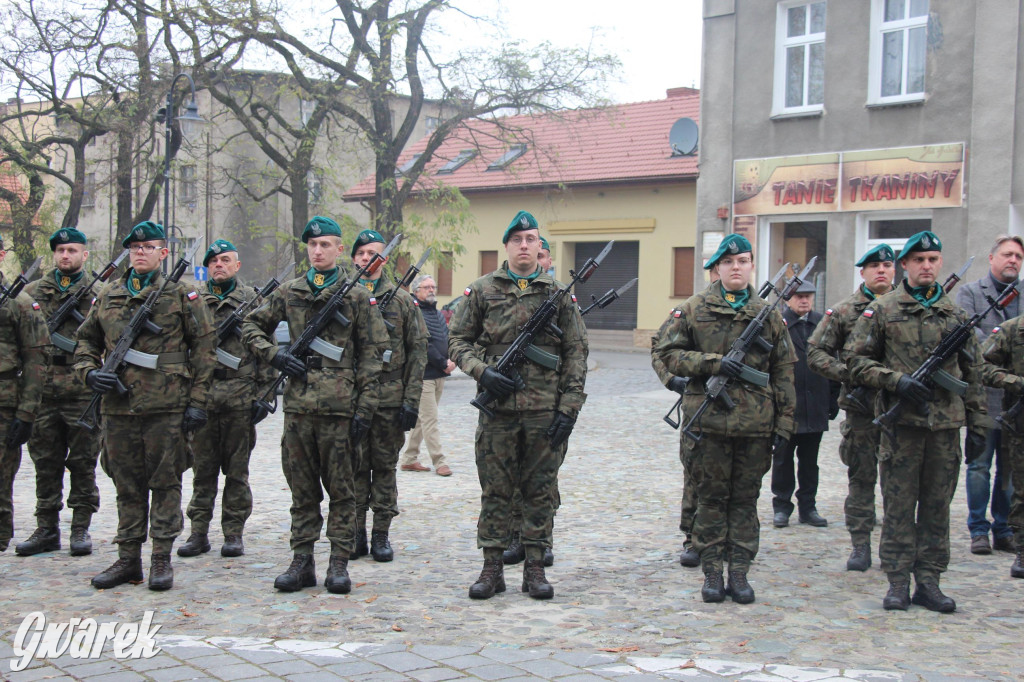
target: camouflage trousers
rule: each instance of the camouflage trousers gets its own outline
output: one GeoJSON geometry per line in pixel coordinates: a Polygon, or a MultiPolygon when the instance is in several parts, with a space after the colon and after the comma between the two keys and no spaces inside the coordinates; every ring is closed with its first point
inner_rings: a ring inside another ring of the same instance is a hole
{"type": "Polygon", "coordinates": [[[523,502],[521,533],[528,559],[542,559],[544,547],[551,547],[552,522],[557,494],[557,475],[565,450],[564,446],[552,449],[547,432],[553,417],[550,411],[510,414],[500,414],[491,419],[481,413],[475,440],[475,458],[482,493],[477,545],[487,553],[504,550],[507,545],[515,490],[519,489],[523,502]]]}
{"type": "Polygon", "coordinates": [[[1012,477],[1013,491],[1010,511],[1008,517],[1008,525],[1014,530],[1014,539],[1017,547],[1024,547],[1024,436],[1015,436],[1004,429],[1002,433],[1003,451],[1008,460],[1012,477]]]}
{"type": "Polygon", "coordinates": [[[181,506],[182,474],[190,465],[182,424],[182,413],[162,413],[139,416],[104,415],[103,449],[100,460],[101,466],[114,483],[118,513],[118,527],[114,542],[119,545],[119,556],[124,559],[141,557],[141,546],[147,538],[147,521],[154,553],[169,553],[183,526],[181,506]]]}
{"type": "Polygon", "coordinates": [[[249,410],[209,412],[209,422],[197,431],[191,445],[193,454],[193,493],[186,512],[190,520],[192,533],[208,534],[217,496],[219,476],[222,472],[225,477],[221,513],[221,527],[224,535],[241,535],[252,510],[253,499],[248,479],[250,455],[255,444],[256,429],[251,423],[251,414],[249,410]]]}
{"type": "Polygon", "coordinates": [[[33,425],[32,436],[28,443],[28,450],[36,471],[36,518],[39,527],[56,527],[59,523],[59,513],[63,508],[63,485],[65,468],[70,474],[70,489],[66,505],[73,510],[72,526],[89,527],[92,515],[99,510],[100,498],[96,480],[96,468],[100,446],[99,434],[75,425],[89,403],[89,399],[59,401],[47,399],[42,402],[33,425]]]}
{"type": "Polygon", "coordinates": [[[758,551],[759,543],[759,522],[757,514],[757,502],[763,478],[771,466],[770,437],[727,437],[705,433],[703,438],[697,443],[682,435],[682,445],[694,483],[697,504],[691,530],[694,549],[700,554],[703,572],[722,572],[727,561],[730,570],[746,572],[758,551]]]}
{"type": "MultiPolygon", "coordinates": [[[[14,527],[13,518],[13,483],[21,462],[22,453],[20,448],[7,448],[0,445],[0,551],[5,550],[13,536],[14,527]]],[[[0,412],[0,438],[5,437],[8,426],[14,417],[14,408],[2,408],[0,412]]]]}
{"type": "Polygon", "coordinates": [[[354,474],[354,489],[356,504],[356,529],[365,528],[367,509],[373,509],[373,531],[389,531],[391,519],[399,514],[396,469],[400,450],[404,443],[405,435],[398,423],[399,408],[379,408],[373,417],[371,429],[357,449],[356,461],[353,466],[354,474]]]}
{"type": "MultiPolygon", "coordinates": [[[[522,532],[523,507],[523,500],[520,487],[516,487],[513,492],[512,508],[510,517],[509,534],[509,542],[511,542],[511,533],[515,531],[522,532]]],[[[553,515],[556,514],[560,506],[560,493],[556,480],[553,491],[554,496],[553,505],[553,515]]],[[[564,461],[568,447],[568,441],[560,446],[560,459],[559,468],[564,461]]]]}
{"type": "Polygon", "coordinates": [[[325,489],[328,496],[328,512],[326,535],[331,545],[331,554],[347,558],[353,549],[355,520],[355,499],[353,489],[352,454],[349,436],[350,419],[337,415],[314,415],[285,412],[284,429],[282,440],[282,468],[291,493],[291,550],[297,554],[311,554],[325,522],[320,511],[325,489]]]}
{"type": "Polygon", "coordinates": [[[949,529],[949,513],[958,478],[961,456],[960,429],[933,430],[900,426],[896,430],[896,445],[886,436],[882,435],[879,451],[879,466],[884,508],[879,554],[882,569],[892,578],[909,579],[912,572],[918,582],[937,582],[940,574],[946,570],[950,556],[949,529]]]}
{"type": "Polygon", "coordinates": [[[688,466],[689,460],[687,453],[686,442],[690,439],[683,437],[680,443],[679,457],[683,468],[683,485],[680,509],[680,529],[688,538],[691,534],[694,518],[697,508],[697,499],[693,475],[688,466]]]}
{"type": "Polygon", "coordinates": [[[845,521],[853,545],[868,543],[876,523],[875,502],[875,489],[878,478],[878,465],[877,454],[879,446],[880,429],[872,423],[873,417],[848,410],[845,418],[840,427],[842,438],[839,448],[840,460],[847,466],[848,480],[848,492],[844,505],[845,521]]]}

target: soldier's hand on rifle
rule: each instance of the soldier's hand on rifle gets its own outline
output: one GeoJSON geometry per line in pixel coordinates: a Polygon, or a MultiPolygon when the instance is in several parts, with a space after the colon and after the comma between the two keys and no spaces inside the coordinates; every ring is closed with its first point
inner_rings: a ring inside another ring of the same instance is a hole
{"type": "Polygon", "coordinates": [[[565,443],[571,434],[576,420],[560,412],[556,412],[553,420],[547,431],[551,447],[556,448],[565,443]]]}
{"type": "Polygon", "coordinates": [[[901,399],[907,400],[916,404],[923,404],[931,400],[933,396],[933,390],[920,381],[905,373],[898,381],[896,392],[901,399]]]}
{"type": "Polygon", "coordinates": [[[741,362],[727,357],[723,357],[720,362],[720,367],[717,374],[731,378],[738,379],[742,373],[743,365],[741,362]]]}
{"type": "Polygon", "coordinates": [[[353,447],[359,444],[370,430],[371,425],[369,421],[358,415],[354,415],[350,424],[350,440],[353,447]]]}
{"type": "Polygon", "coordinates": [[[414,428],[418,420],[418,411],[414,408],[403,404],[399,411],[398,418],[400,426],[403,431],[408,431],[414,428]]]}
{"type": "Polygon", "coordinates": [[[90,370],[86,377],[86,382],[88,386],[96,392],[102,394],[106,394],[115,388],[119,379],[115,373],[98,370],[90,370]]]}
{"type": "Polygon", "coordinates": [[[208,419],[206,411],[198,407],[188,406],[184,413],[182,425],[184,431],[187,436],[192,436],[196,431],[207,423],[208,419]]]}
{"type": "Polygon", "coordinates": [[[681,395],[683,395],[690,380],[689,377],[685,377],[673,376],[668,383],[667,388],[681,395]]]}
{"type": "Polygon", "coordinates": [[[985,449],[987,440],[984,433],[970,429],[967,430],[964,450],[965,462],[969,464],[979,458],[983,453],[985,449]]]}
{"type": "Polygon", "coordinates": [[[26,442],[30,437],[32,430],[32,423],[23,421],[15,417],[10,423],[5,440],[5,446],[8,448],[18,447],[26,442]]]}
{"type": "Polygon", "coordinates": [[[481,376],[479,382],[485,391],[493,395],[498,399],[504,399],[511,395],[516,388],[518,388],[517,383],[522,383],[522,378],[516,375],[518,382],[513,379],[506,377],[491,367],[487,367],[481,376]]]}
{"type": "Polygon", "coordinates": [[[286,349],[279,349],[272,359],[270,364],[276,369],[291,377],[302,377],[306,372],[306,368],[303,362],[294,356],[286,349]]]}
{"type": "Polygon", "coordinates": [[[251,424],[255,425],[259,423],[269,415],[269,411],[262,405],[258,402],[254,401],[251,405],[251,424]]]}

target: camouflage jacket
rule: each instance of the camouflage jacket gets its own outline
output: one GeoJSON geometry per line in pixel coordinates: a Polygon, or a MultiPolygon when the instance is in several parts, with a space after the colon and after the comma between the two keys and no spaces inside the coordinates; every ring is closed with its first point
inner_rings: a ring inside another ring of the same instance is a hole
{"type": "Polygon", "coordinates": [[[663,385],[667,387],[669,382],[675,375],[668,371],[659,355],[653,351],[664,336],[668,328],[674,321],[677,313],[681,313],[679,307],[672,309],[669,316],[662,324],[657,331],[651,338],[651,349],[652,367],[663,385]]]}
{"type": "MultiPolygon", "coordinates": [[[[694,295],[681,305],[654,350],[670,374],[692,377],[683,399],[683,413],[694,415],[703,401],[705,381],[719,371],[721,358],[766,304],[748,284],[749,300],[741,309],[735,311],[723,298],[719,282],[713,282],[704,291],[694,295]]],[[[761,335],[773,347],[768,353],[754,346],[744,358],[744,364],[769,375],[769,386],[762,387],[733,379],[726,390],[736,407],[729,411],[718,400],[707,409],[700,424],[701,431],[728,437],[754,437],[778,434],[788,438],[795,430],[796,397],[794,379],[795,353],[781,314],[776,310],[769,315],[761,335]]]]}
{"type": "MultiPolygon", "coordinates": [[[[68,400],[90,398],[93,392],[82,383],[73,371],[74,357],[52,344],[48,336],[44,352],[44,365],[41,377],[43,398],[49,400],[68,400]]],[[[91,280],[87,279],[87,272],[78,283],[61,292],[52,272],[26,285],[25,293],[40,305],[42,315],[45,321],[71,296],[78,290],[89,285],[91,280]]],[[[72,316],[68,316],[60,327],[54,332],[74,341],[80,324],[72,316]]],[[[87,316],[92,306],[93,293],[91,291],[84,294],[78,305],[78,310],[83,317],[87,316]]]]}
{"type": "Polygon", "coordinates": [[[43,383],[40,379],[45,361],[45,348],[48,342],[45,323],[38,305],[23,291],[16,299],[7,301],[0,309],[0,407],[14,410],[16,417],[24,422],[33,422],[41,400],[43,383]]]}
{"type": "MultiPolygon", "coordinates": [[[[189,406],[207,409],[211,376],[216,363],[214,354],[216,337],[211,313],[192,286],[179,282],[169,284],[156,302],[151,321],[163,330],[159,335],[144,330],[131,347],[137,351],[161,356],[157,370],[127,364],[119,377],[129,391],[123,396],[114,391],[104,394],[100,413],[107,415],[141,415],[184,411],[189,406]]],[[[129,270],[119,278],[106,284],[100,291],[91,310],[79,329],[74,370],[83,384],[89,371],[100,368],[105,354],[113,350],[126,326],[150,293],[160,286],[165,277],[158,271],[150,284],[134,296],[125,286],[129,270]]]]}
{"type": "MultiPolygon", "coordinates": [[[[450,328],[449,353],[453,361],[466,373],[478,380],[487,366],[494,366],[508,345],[514,341],[529,318],[560,285],[546,273],[542,272],[524,290],[520,289],[508,274],[506,261],[500,269],[473,282],[464,292],[466,299],[459,306],[450,328]]],[[[559,357],[558,370],[551,369],[527,360],[517,369],[527,388],[493,404],[496,413],[511,414],[519,412],[556,410],[573,418],[577,417],[586,399],[584,391],[588,350],[587,333],[577,306],[567,294],[560,298],[557,314],[552,322],[564,332],[561,338],[547,331],[537,337],[533,344],[559,357]]]]}
{"type": "MultiPolygon", "coordinates": [[[[807,364],[811,370],[831,380],[842,383],[838,403],[841,408],[861,414],[867,414],[846,397],[852,389],[847,365],[842,353],[848,338],[865,308],[872,302],[859,286],[856,292],[833,307],[827,310],[823,319],[818,325],[808,341],[807,354],[807,364]]],[[[869,389],[864,398],[863,404],[871,411],[876,393],[875,389],[869,389]]]]}
{"type": "MultiPolygon", "coordinates": [[[[1006,321],[994,329],[982,346],[982,354],[986,363],[983,367],[984,384],[987,386],[1004,390],[1002,402],[1003,409],[1008,408],[1019,396],[1024,383],[1024,316],[1019,316],[1006,321]]],[[[1024,433],[1024,412],[1010,425],[1020,433],[1024,433]]],[[[990,414],[991,418],[998,414],[990,414]]]]}
{"type": "MultiPolygon", "coordinates": [[[[389,358],[383,364],[380,379],[380,407],[398,407],[406,405],[418,410],[422,389],[423,375],[427,362],[427,330],[423,318],[409,293],[399,289],[386,310],[382,314],[384,320],[394,326],[388,329],[389,344],[384,356],[389,358]]],[[[378,281],[375,297],[379,298],[395,287],[394,283],[383,280],[378,281]]]]}
{"type": "MultiPolygon", "coordinates": [[[[902,284],[895,290],[877,299],[865,308],[848,339],[842,356],[846,358],[852,382],[883,390],[875,400],[876,415],[889,409],[895,402],[894,392],[900,378],[915,371],[926,359],[945,334],[966,318],[965,313],[944,294],[927,309],[908,293],[902,284]]],[[[897,423],[918,428],[939,429],[960,428],[966,424],[973,428],[986,429],[990,423],[986,413],[986,398],[982,385],[982,357],[977,339],[972,333],[960,353],[946,361],[942,368],[951,375],[970,384],[964,398],[938,387],[934,387],[934,396],[929,405],[928,416],[923,416],[914,409],[903,409],[897,423]]]]}
{"type": "MultiPolygon", "coordinates": [[[[222,350],[242,360],[237,371],[219,362],[215,366],[208,402],[208,409],[212,411],[250,410],[252,402],[267,391],[278,375],[269,364],[254,354],[243,344],[239,335],[231,335],[218,346],[222,350]]],[[[215,329],[240,306],[256,297],[257,293],[251,286],[246,285],[240,280],[236,280],[236,286],[223,300],[205,290],[202,295],[213,316],[215,329]]]]}
{"type": "MultiPolygon", "coordinates": [[[[325,341],[344,349],[342,359],[336,362],[312,352],[304,359],[308,368],[305,377],[288,379],[284,403],[284,412],[351,417],[356,414],[367,420],[371,419],[378,406],[380,392],[379,379],[383,354],[388,345],[388,334],[374,302],[366,288],[356,285],[344,298],[339,312],[351,322],[346,327],[333,319],[319,335],[325,341]]],[[[249,315],[243,324],[243,343],[268,364],[279,349],[274,339],[274,331],[280,321],[287,320],[291,341],[295,340],[327,300],[344,285],[344,272],[340,272],[338,281],[322,290],[316,296],[311,292],[304,276],[291,280],[280,287],[258,308],[249,315]]]]}

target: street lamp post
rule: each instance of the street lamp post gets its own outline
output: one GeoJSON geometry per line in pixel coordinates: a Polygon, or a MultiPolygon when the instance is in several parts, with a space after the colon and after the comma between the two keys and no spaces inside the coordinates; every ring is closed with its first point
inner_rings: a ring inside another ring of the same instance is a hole
{"type": "MultiPolygon", "coordinates": [[[[165,229],[169,229],[170,223],[170,201],[171,163],[176,151],[172,147],[172,135],[174,119],[179,122],[180,131],[183,139],[189,138],[196,127],[206,122],[198,114],[198,108],[196,102],[196,93],[194,81],[187,73],[179,73],[173,79],[166,98],[166,104],[162,112],[162,121],[165,126],[164,194],[164,218],[163,222],[165,229]],[[191,101],[186,107],[185,113],[180,116],[174,116],[174,89],[178,81],[183,78],[188,81],[191,92],[191,101]]],[[[163,273],[167,274],[168,264],[166,260],[163,265],[163,273]]]]}

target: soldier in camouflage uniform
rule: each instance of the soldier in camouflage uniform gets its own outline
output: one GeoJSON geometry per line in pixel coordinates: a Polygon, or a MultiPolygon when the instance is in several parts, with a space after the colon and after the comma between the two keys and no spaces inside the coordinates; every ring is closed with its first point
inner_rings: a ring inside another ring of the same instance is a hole
{"type": "MultiPolygon", "coordinates": [[[[423,318],[408,292],[398,288],[386,310],[381,311],[389,336],[389,348],[385,350],[379,389],[380,400],[368,436],[357,449],[354,466],[356,511],[354,559],[367,554],[366,512],[373,509],[373,523],[369,551],[375,561],[385,562],[393,560],[393,550],[388,539],[391,520],[399,514],[396,469],[400,450],[404,442],[404,434],[415,426],[422,392],[423,374],[427,361],[427,331],[423,318]]],[[[357,237],[352,247],[352,260],[356,268],[364,268],[385,246],[384,238],[376,231],[364,230],[357,237]]],[[[370,280],[360,281],[378,301],[396,287],[382,276],[383,269],[377,269],[370,280]]]]}
{"type": "Polygon", "coordinates": [[[355,286],[345,297],[339,311],[349,324],[334,319],[321,331],[319,338],[344,350],[339,361],[315,353],[297,358],[285,348],[279,348],[273,337],[278,322],[285,320],[294,341],[328,300],[344,286],[344,274],[336,265],[343,252],[340,226],[331,219],[315,215],[301,234],[312,266],[305,275],[285,283],[244,321],[243,342],[258,356],[289,377],[284,398],[284,434],[282,440],[282,467],[292,495],[290,544],[294,556],[289,568],[274,581],[275,589],[294,592],[317,584],[313,551],[323,526],[320,506],[325,488],[330,499],[326,531],[332,549],[325,584],[329,592],[344,594],[352,590],[347,568],[354,544],[355,510],[352,463],[354,447],[366,436],[379,401],[379,373],[388,341],[387,330],[366,287],[355,286]]]}
{"type": "Polygon", "coordinates": [[[892,291],[895,254],[888,244],[881,244],[866,252],[856,264],[864,281],[855,293],[828,310],[808,341],[807,364],[814,371],[832,380],[843,383],[838,402],[847,414],[840,427],[842,436],[839,453],[842,463],[848,467],[848,493],[844,507],[846,525],[851,537],[852,550],[847,562],[847,570],[866,571],[871,565],[870,535],[875,525],[875,486],[877,482],[877,455],[880,433],[879,428],[872,423],[875,391],[865,387],[859,392],[864,394],[861,400],[855,400],[846,362],[839,356],[865,308],[879,296],[892,291]]]}
{"type": "Polygon", "coordinates": [[[755,346],[741,362],[723,357],[765,304],[749,284],[754,268],[750,242],[738,234],[726,237],[704,268],[714,268],[720,279],[682,304],[654,350],[667,371],[678,377],[691,377],[683,398],[683,413],[695,415],[704,399],[704,385],[709,377],[719,374],[733,379],[727,390],[735,406],[731,411],[717,401],[706,410],[698,427],[702,439],[695,441],[683,433],[681,450],[695,481],[697,507],[692,526],[693,545],[700,557],[705,579],[701,594],[705,602],[722,602],[728,593],[736,603],[750,603],[756,598],[746,576],[759,547],[759,529],[756,506],[763,477],[770,467],[773,438],[777,446],[784,444],[795,429],[794,351],[780,313],[772,311],[761,335],[773,348],[767,352],[755,346]],[[745,365],[770,376],[765,388],[740,380],[745,365]],[[724,563],[729,562],[729,585],[724,585],[724,563]]]}
{"type": "MultiPolygon", "coordinates": [[[[40,405],[42,385],[39,380],[44,364],[44,349],[47,343],[45,322],[39,311],[39,306],[23,292],[14,299],[7,299],[0,309],[0,425],[6,425],[4,441],[0,447],[0,551],[6,550],[13,535],[13,483],[21,461],[21,447],[29,438],[40,405]]],[[[0,264],[5,258],[6,252],[0,238],[0,264]]]]}
{"type": "MultiPolygon", "coordinates": [[[[99,448],[99,435],[76,424],[91,399],[92,393],[73,373],[73,353],[49,343],[46,348],[46,362],[40,378],[43,385],[42,400],[28,448],[36,470],[36,510],[37,528],[29,538],[16,546],[16,554],[26,556],[60,549],[59,513],[63,506],[63,482],[65,468],[70,472],[70,490],[67,502],[72,511],[70,550],[72,556],[87,555],[92,552],[92,542],[88,531],[92,516],[99,509],[100,499],[95,474],[99,448]]],[[[49,241],[56,268],[52,273],[28,284],[25,293],[40,305],[42,314],[47,319],[67,300],[90,283],[85,278],[84,266],[89,254],[86,235],[72,227],[64,227],[54,233],[49,241]]],[[[69,315],[54,333],[59,343],[74,342],[80,321],[69,315]]],[[[84,319],[91,307],[93,292],[88,290],[81,297],[77,309],[84,319]]]]}
{"type": "MultiPolygon", "coordinates": [[[[244,555],[243,530],[252,510],[252,495],[249,483],[249,460],[256,441],[256,424],[267,416],[267,410],[256,402],[275,380],[276,374],[268,364],[255,356],[241,342],[240,335],[232,335],[220,342],[207,409],[209,420],[196,434],[192,444],[193,462],[193,495],[186,511],[192,525],[190,536],[177,551],[178,556],[191,557],[211,550],[208,534],[217,495],[219,473],[224,472],[221,523],[224,540],[220,554],[226,558],[244,555]],[[239,361],[237,368],[231,368],[235,358],[239,361]]],[[[256,297],[257,291],[243,283],[237,276],[241,266],[235,246],[229,240],[215,240],[206,253],[202,262],[209,270],[209,279],[203,297],[218,327],[241,306],[246,305],[256,297]]]]}
{"type": "Polygon", "coordinates": [[[969,384],[963,397],[943,388],[932,388],[911,376],[945,335],[967,317],[944,293],[937,279],[942,264],[941,241],[929,230],[910,237],[900,254],[900,263],[907,274],[902,286],[866,306],[844,348],[851,381],[882,391],[874,402],[876,415],[888,410],[898,400],[904,405],[893,434],[883,433],[878,453],[884,512],[879,552],[882,568],[888,575],[889,589],[882,603],[886,610],[906,610],[911,602],[935,611],[952,612],[956,603],[939,589],[939,578],[949,562],[949,508],[958,478],[961,451],[960,427],[968,425],[968,440],[980,439],[983,447],[985,429],[989,426],[983,389],[980,347],[973,333],[961,351],[941,368],[969,384]],[[910,573],[914,573],[916,588],[912,601],[909,592],[910,573]]]}
{"type": "Polygon", "coordinates": [[[119,558],[112,566],[92,579],[92,586],[101,589],[143,580],[141,553],[147,534],[147,516],[152,549],[149,589],[166,590],[174,585],[170,556],[173,543],[182,530],[181,494],[182,474],[190,464],[186,442],[206,421],[207,394],[214,365],[215,336],[212,316],[194,288],[182,283],[169,283],[155,304],[151,321],[163,330],[159,334],[144,330],[133,343],[134,351],[156,355],[157,369],[128,364],[120,375],[102,370],[103,356],[113,350],[128,323],[149,295],[162,285],[161,262],[168,256],[163,226],[146,220],[133,228],[121,244],[130,250],[131,266],[124,276],[102,287],[88,316],[79,329],[74,368],[78,378],[103,397],[101,405],[104,445],[100,463],[113,481],[117,492],[118,529],[115,537],[119,558]],[[117,389],[119,380],[127,390],[123,395],[117,389]]]}
{"type": "Polygon", "coordinates": [[[502,236],[509,259],[498,270],[473,282],[465,291],[466,299],[459,307],[451,327],[449,346],[451,358],[496,400],[490,406],[495,416],[480,415],[475,441],[476,463],[482,491],[482,505],[478,523],[478,545],[484,552],[483,571],[468,592],[471,598],[486,599],[505,589],[501,551],[507,546],[513,491],[518,484],[523,498],[522,540],[527,550],[522,589],[538,600],[553,597],[553,589],[544,575],[543,552],[550,545],[558,470],[565,445],[586,397],[583,391],[586,375],[587,335],[576,305],[567,295],[560,298],[554,322],[564,333],[562,338],[546,332],[535,340],[535,346],[553,356],[548,367],[532,361],[525,362],[510,380],[493,368],[522,326],[559,285],[540,268],[537,260],[540,243],[538,224],[532,215],[520,210],[502,236]]]}

